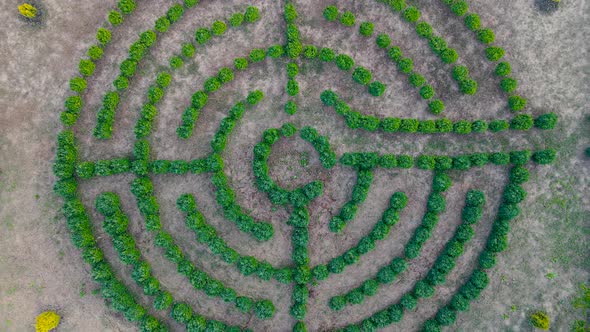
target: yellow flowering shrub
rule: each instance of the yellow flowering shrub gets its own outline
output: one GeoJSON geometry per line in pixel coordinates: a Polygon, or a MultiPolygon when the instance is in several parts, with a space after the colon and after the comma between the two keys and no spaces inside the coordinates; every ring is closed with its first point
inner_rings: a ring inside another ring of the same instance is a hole
{"type": "Polygon", "coordinates": [[[19,6],[18,7],[19,11],[21,15],[27,18],[32,18],[36,17],[37,13],[37,7],[36,9],[33,5],[26,3],[24,3],[19,6]]]}
{"type": "Polygon", "coordinates": [[[35,326],[36,332],[47,332],[57,327],[60,320],[60,316],[56,313],[52,311],[47,311],[42,313],[37,316],[35,326]]]}

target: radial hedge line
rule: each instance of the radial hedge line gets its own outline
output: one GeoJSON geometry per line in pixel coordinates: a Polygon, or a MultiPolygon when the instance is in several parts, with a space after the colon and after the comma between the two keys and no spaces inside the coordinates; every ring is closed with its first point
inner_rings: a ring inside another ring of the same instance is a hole
{"type": "Polygon", "coordinates": [[[532,129],[533,127],[544,130],[549,130],[554,128],[557,122],[557,115],[554,113],[546,113],[534,118],[530,115],[526,114],[517,114],[510,121],[504,120],[493,120],[488,122],[484,120],[460,120],[454,121],[444,118],[433,120],[421,120],[414,118],[380,117],[369,115],[365,115],[353,109],[334,92],[330,90],[324,90],[321,94],[320,98],[324,105],[333,107],[337,114],[344,118],[347,126],[351,129],[361,129],[373,132],[380,131],[391,133],[399,132],[404,133],[436,134],[443,133],[452,133],[465,135],[473,133],[481,133],[486,131],[497,132],[508,130],[517,130],[526,131],[532,129]]]}

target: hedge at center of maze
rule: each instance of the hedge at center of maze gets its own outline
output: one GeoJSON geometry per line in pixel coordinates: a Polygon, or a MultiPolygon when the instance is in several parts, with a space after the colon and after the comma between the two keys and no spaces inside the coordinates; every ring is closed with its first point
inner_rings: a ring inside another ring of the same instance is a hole
{"type": "MultiPolygon", "coordinates": [[[[342,254],[314,266],[310,262],[310,209],[313,201],[326,194],[322,180],[315,180],[292,190],[282,188],[270,177],[268,161],[274,144],[281,139],[292,139],[295,134],[313,147],[324,169],[352,168],[357,178],[347,201],[336,210],[325,227],[340,236],[355,219],[375,182],[373,173],[378,169],[417,169],[434,174],[421,223],[405,246],[402,256],[393,258],[374,275],[341,294],[334,296],[323,305],[336,311],[362,304],[366,299],[379,293],[380,286],[394,282],[422,252],[446,209],[447,193],[452,184],[451,177],[461,177],[467,170],[495,165],[509,172],[509,180],[503,190],[502,202],[496,214],[492,231],[469,279],[435,315],[424,322],[423,330],[436,331],[455,322],[457,313],[468,309],[470,301],[476,300],[488,284],[487,270],[495,267],[497,254],[507,248],[510,222],[520,214],[519,204],[528,196],[522,185],[528,180],[531,161],[540,165],[550,164],[557,157],[554,149],[506,151],[457,155],[395,155],[366,151],[348,152],[338,156],[328,138],[311,126],[301,126],[288,122],[277,128],[265,129],[253,150],[252,168],[255,186],[273,205],[285,207],[290,216],[284,221],[291,229],[291,264],[275,266],[260,258],[242,254],[239,249],[231,246],[206,219],[197,206],[198,193],[185,193],[175,199],[178,209],[185,214],[185,225],[209,251],[246,277],[256,277],[262,282],[273,280],[292,285],[290,315],[296,320],[293,331],[305,331],[308,302],[313,286],[357,264],[382,241],[387,241],[392,229],[404,218],[404,211],[413,195],[398,191],[391,195],[388,206],[370,230],[342,254]]],[[[196,266],[165,229],[169,221],[161,220],[160,207],[151,176],[162,174],[185,176],[204,174],[210,177],[221,214],[240,231],[261,242],[270,240],[276,232],[271,222],[259,220],[238,203],[238,194],[232,188],[232,179],[226,173],[225,161],[234,130],[265,97],[263,91],[253,90],[229,109],[209,143],[210,151],[205,157],[192,160],[165,160],[152,158],[150,139],[158,113],[158,105],[165,96],[180,68],[213,39],[224,35],[229,28],[239,29],[243,24],[257,25],[263,13],[255,6],[244,6],[243,10],[195,30],[193,39],[180,44],[179,52],[162,65],[148,88],[134,128],[135,140],[132,156],[91,161],[79,159],[77,141],[72,130],[66,129],[58,134],[56,159],[53,168],[57,180],[54,189],[64,200],[63,210],[74,245],[79,248],[104,296],[114,308],[144,331],[167,331],[169,327],[149,311],[163,311],[189,331],[238,331],[244,328],[200,315],[188,303],[176,301],[173,294],[165,289],[140,251],[128,227],[129,219],[123,210],[117,192],[104,192],[95,199],[95,208],[104,218],[103,227],[121,262],[131,267],[131,277],[147,297],[152,297],[152,310],[142,306],[112,268],[95,238],[92,221],[78,193],[78,181],[121,174],[132,174],[130,190],[135,198],[145,229],[152,234],[155,245],[197,291],[231,304],[239,312],[262,320],[275,319],[275,304],[254,294],[245,296],[196,266]]],[[[370,70],[358,64],[353,57],[329,48],[307,44],[299,29],[299,14],[294,3],[287,0],[283,8],[285,43],[249,50],[203,81],[203,85],[192,95],[176,129],[177,138],[187,139],[192,135],[200,114],[206,110],[210,97],[230,82],[266,61],[284,62],[288,80],[284,92],[288,99],[283,110],[290,115],[297,114],[300,89],[297,79],[301,63],[315,62],[345,72],[372,97],[382,97],[388,88],[370,70]]],[[[498,119],[489,121],[465,118],[453,121],[439,116],[457,110],[446,110],[444,102],[424,76],[414,70],[413,60],[405,56],[389,34],[382,32],[371,21],[358,24],[358,32],[365,37],[376,36],[374,41],[427,103],[427,110],[440,117],[435,120],[371,116],[352,109],[341,95],[327,88],[317,95],[322,103],[335,111],[349,129],[390,134],[446,134],[473,135],[486,132],[494,133],[509,130],[552,130],[557,122],[557,114],[515,114],[510,120],[498,119]]],[[[417,281],[414,288],[386,307],[355,323],[335,322],[329,329],[348,331],[371,331],[402,321],[404,312],[416,309],[419,299],[432,297],[453,269],[474,234],[474,228],[482,217],[486,198],[476,187],[467,191],[461,222],[425,277],[417,281]]],[[[198,0],[186,0],[173,5],[128,47],[128,57],[121,62],[112,90],[105,92],[92,135],[99,139],[109,139],[116,127],[116,113],[148,52],[194,7],[198,10],[198,0]]],[[[84,108],[85,91],[115,32],[121,29],[138,4],[133,0],[120,0],[108,16],[108,25],[97,30],[96,41],[79,64],[79,75],[70,81],[71,96],[67,97],[61,119],[66,128],[73,126],[84,108]]],[[[409,24],[448,68],[462,94],[475,95],[479,86],[466,66],[453,64],[460,61],[459,53],[423,19],[418,6],[408,6],[404,0],[382,1],[409,24]]],[[[495,35],[490,28],[482,28],[479,15],[470,12],[466,1],[443,1],[456,16],[463,17],[466,26],[486,48],[485,57],[492,62],[500,60],[506,51],[494,45],[495,35]]],[[[525,99],[513,93],[518,86],[508,62],[499,62],[495,69],[502,90],[509,94],[507,104],[509,110],[520,113],[527,104],[525,99]]],[[[320,13],[327,21],[339,21],[345,27],[357,26],[356,14],[329,5],[320,13]]]]}

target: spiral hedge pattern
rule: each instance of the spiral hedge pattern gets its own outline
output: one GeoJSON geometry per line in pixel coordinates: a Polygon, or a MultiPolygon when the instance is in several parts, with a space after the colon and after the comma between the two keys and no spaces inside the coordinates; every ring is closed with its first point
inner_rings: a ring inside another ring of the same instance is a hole
{"type": "MultiPolygon", "coordinates": [[[[113,308],[143,331],[167,331],[170,327],[152,313],[162,311],[190,331],[239,331],[245,328],[205,317],[164,287],[139,249],[129,227],[129,218],[117,192],[103,192],[96,197],[94,207],[84,206],[78,187],[79,183],[121,174],[134,174],[129,186],[143,220],[143,226],[163,255],[197,291],[231,304],[233,309],[265,321],[275,316],[275,306],[270,300],[241,294],[196,266],[181,249],[161,218],[160,207],[151,177],[158,174],[184,176],[203,174],[209,177],[214,188],[215,199],[225,219],[242,232],[263,243],[276,235],[272,222],[258,219],[240,205],[225,168],[226,148],[234,130],[266,94],[254,87],[226,112],[210,142],[210,154],[194,160],[154,160],[150,151],[150,139],[159,115],[158,105],[164,98],[179,69],[191,61],[197,51],[216,38],[223,42],[225,31],[257,24],[264,13],[254,6],[243,5],[241,10],[194,30],[193,39],[178,45],[178,52],[160,66],[146,91],[133,131],[135,140],[130,156],[90,161],[79,157],[75,125],[81,113],[86,112],[85,93],[105,52],[109,52],[112,35],[122,29],[141,3],[134,0],[120,0],[96,35],[96,42],[79,63],[79,76],[72,78],[61,119],[65,128],[58,134],[56,156],[53,171],[56,177],[55,192],[64,199],[63,210],[73,242],[91,268],[91,276],[100,286],[102,295],[113,308]],[[141,305],[100,248],[95,235],[96,222],[88,211],[93,208],[101,216],[103,229],[122,264],[130,266],[131,278],[144,295],[152,299],[152,307],[141,305]]],[[[403,212],[413,195],[399,191],[390,196],[389,205],[372,229],[341,255],[322,264],[310,265],[310,203],[324,194],[324,183],[319,179],[291,189],[281,187],[270,175],[268,161],[275,143],[299,136],[316,151],[323,168],[346,167],[356,172],[356,182],[346,203],[337,208],[326,227],[336,234],[346,233],[346,226],[355,221],[358,208],[363,204],[374,182],[374,172],[379,169],[419,169],[433,174],[425,213],[400,256],[394,257],[372,277],[358,281],[357,286],[331,298],[325,305],[335,311],[362,304],[366,297],[382,295],[381,286],[395,282],[406,271],[410,262],[421,256],[423,246],[430,238],[446,208],[447,192],[453,184],[450,175],[494,165],[505,170],[509,176],[485,246],[471,275],[446,304],[422,324],[423,331],[438,331],[454,323],[458,314],[469,309],[470,302],[477,300],[489,282],[488,271],[495,266],[498,254],[507,248],[511,221],[520,215],[519,204],[528,196],[524,188],[532,163],[543,165],[551,163],[557,154],[554,149],[506,151],[457,155],[398,155],[364,151],[336,154],[329,138],[312,127],[286,123],[279,127],[266,129],[253,149],[252,168],[255,188],[265,194],[272,205],[285,207],[291,216],[284,222],[291,227],[291,265],[275,266],[260,258],[245,255],[228,244],[201,212],[194,193],[184,193],[175,198],[177,208],[185,215],[185,228],[218,259],[232,266],[243,275],[292,285],[290,314],[294,319],[293,331],[306,331],[307,302],[313,287],[356,264],[382,241],[388,241],[391,229],[403,219],[403,212]]],[[[506,51],[496,45],[494,31],[482,25],[480,18],[464,0],[441,0],[486,47],[484,56],[496,65],[495,72],[506,95],[506,108],[514,113],[510,120],[449,120],[442,115],[461,111],[446,109],[442,98],[391,36],[369,21],[358,22],[356,13],[331,5],[318,14],[333,29],[347,29],[373,41],[427,104],[433,119],[379,117],[366,114],[349,106],[346,98],[327,88],[318,96],[327,111],[342,118],[348,129],[397,135],[474,135],[484,132],[552,130],[558,118],[553,112],[534,116],[525,112],[527,100],[515,93],[519,82],[510,77],[511,65],[501,61],[506,51]]],[[[388,87],[349,55],[334,49],[305,43],[295,2],[282,1],[284,25],[276,30],[284,32],[284,43],[248,50],[211,76],[194,92],[179,118],[176,134],[178,140],[188,139],[197,128],[200,114],[208,111],[209,97],[221,90],[238,75],[243,76],[263,62],[283,63],[286,72],[284,112],[295,115],[302,93],[298,80],[302,63],[322,63],[327,69],[347,72],[358,87],[375,97],[382,96],[388,87]]],[[[446,280],[470,241],[486,207],[486,197],[482,191],[472,187],[466,194],[460,225],[424,277],[396,301],[358,322],[347,325],[335,321],[331,329],[341,331],[373,331],[401,321],[405,312],[415,310],[421,299],[431,297],[446,280]]],[[[95,118],[92,135],[99,140],[109,140],[117,129],[117,114],[150,51],[161,43],[177,22],[198,17],[199,0],[185,0],[174,4],[128,47],[127,57],[119,63],[117,76],[104,94],[95,118]]],[[[393,18],[404,21],[440,60],[461,93],[475,96],[479,87],[458,52],[421,15],[420,9],[401,0],[376,0],[393,18]]]]}

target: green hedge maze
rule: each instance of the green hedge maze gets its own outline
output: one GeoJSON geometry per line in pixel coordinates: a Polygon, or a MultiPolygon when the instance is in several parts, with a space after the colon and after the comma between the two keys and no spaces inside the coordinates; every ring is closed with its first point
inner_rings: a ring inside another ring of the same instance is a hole
{"type": "Polygon", "coordinates": [[[413,1],[393,0],[342,1],[308,5],[305,1],[255,1],[248,3],[189,0],[157,4],[134,0],[119,0],[108,14],[68,86],[53,169],[56,193],[63,198],[63,212],[73,245],[78,248],[106,302],[119,316],[135,324],[140,331],[313,331],[317,330],[350,331],[400,330],[405,316],[421,331],[440,331],[451,325],[483,294],[489,292],[490,272],[509,245],[511,223],[518,218],[527,194],[529,174],[555,160],[557,147],[495,144],[474,152],[468,142],[526,136],[555,128],[558,115],[530,109],[519,90],[507,53],[485,23],[494,19],[477,13],[465,0],[443,0],[438,14],[462,23],[473,39],[465,41],[445,37],[413,1]],[[495,92],[501,101],[487,119],[473,119],[472,110],[454,107],[449,97],[474,100],[495,92]],[[296,167],[313,169],[313,178],[292,176],[290,185],[276,163],[294,144],[307,152],[296,167]],[[375,111],[374,103],[401,95],[412,98],[413,109],[375,111]],[[489,70],[483,75],[460,49],[464,41],[476,45],[489,70]],[[432,75],[400,38],[409,38],[431,58],[440,75],[432,75]],[[429,138],[464,150],[421,150],[406,142],[429,138]],[[407,33],[401,34],[385,25],[371,22],[363,8],[377,9],[382,21],[396,20],[407,33]],[[351,38],[328,47],[321,43],[308,24],[328,37],[330,32],[351,38]],[[157,157],[177,143],[183,146],[189,158],[171,159],[157,157]],[[145,15],[157,18],[126,45],[119,45],[133,26],[146,26],[145,15]],[[272,253],[271,244],[290,253],[283,261],[252,253],[272,253]],[[335,254],[328,258],[313,241],[334,242],[335,254]],[[406,188],[386,182],[394,175],[404,183],[415,182],[416,187],[406,188]],[[349,50],[358,48],[374,53],[369,59],[349,50]],[[485,81],[494,81],[495,91],[484,91],[485,81]],[[242,38],[248,47],[232,46],[235,38],[242,38]],[[390,74],[405,88],[394,90],[390,74]],[[423,315],[414,314],[422,306],[433,306],[423,315]],[[245,135],[256,138],[234,148],[245,135]],[[336,173],[347,175],[345,180],[332,180],[336,173]],[[475,178],[496,175],[489,183],[475,178]],[[404,291],[394,290],[403,279],[404,291]],[[186,186],[197,178],[202,185],[186,186]],[[371,66],[371,59],[378,59],[380,66],[371,66]],[[249,191],[235,185],[249,183],[249,191]],[[339,202],[328,199],[339,192],[339,202]],[[442,286],[449,295],[437,295],[442,286]],[[418,261],[423,271],[413,271],[418,261]],[[234,164],[244,165],[237,173],[234,164]],[[387,244],[400,243],[395,250],[387,244]],[[363,44],[345,45],[352,40],[363,44]]]}

